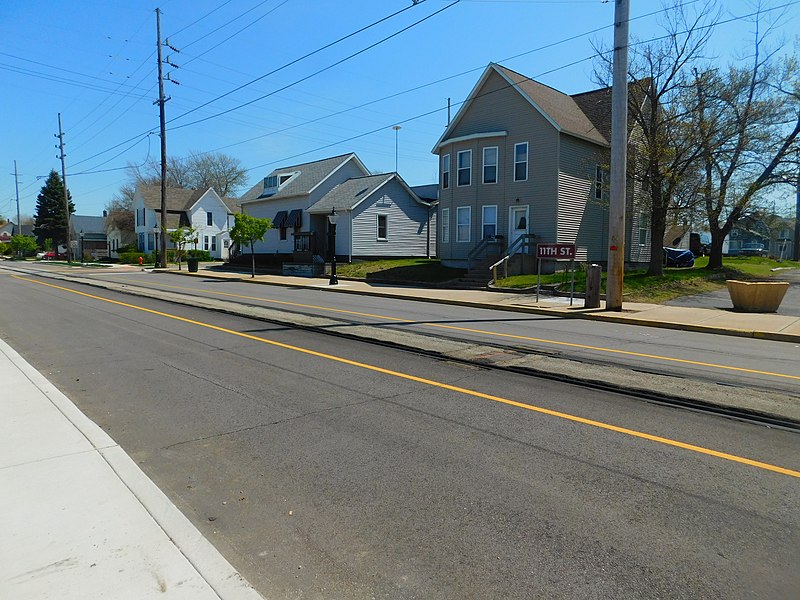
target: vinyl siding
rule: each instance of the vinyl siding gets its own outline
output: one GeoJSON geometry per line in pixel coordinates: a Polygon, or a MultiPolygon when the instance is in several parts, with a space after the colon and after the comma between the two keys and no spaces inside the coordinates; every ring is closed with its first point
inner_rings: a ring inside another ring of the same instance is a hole
{"type": "MultiPolygon", "coordinates": [[[[299,208],[308,206],[307,195],[279,199],[278,200],[248,203],[243,208],[244,212],[253,217],[274,219],[279,211],[289,211],[299,208]]],[[[293,231],[290,227],[287,231],[286,240],[280,240],[280,229],[268,229],[263,241],[254,243],[254,253],[268,253],[291,254],[294,249],[293,231]]],[[[309,231],[309,215],[304,212],[302,218],[301,231],[309,231]]]]}
{"type": "Polygon", "coordinates": [[[608,227],[608,189],[603,190],[603,200],[595,200],[594,189],[596,164],[607,165],[609,159],[607,150],[562,133],[560,151],[558,227],[558,239],[553,241],[576,244],[576,259],[582,261],[602,261],[607,260],[606,252],[608,227]]]}
{"type": "Polygon", "coordinates": [[[450,208],[450,244],[440,244],[439,255],[443,260],[458,262],[466,260],[467,254],[481,239],[481,206],[486,205],[498,205],[497,233],[507,237],[509,233],[509,206],[529,206],[529,231],[546,240],[555,240],[557,220],[558,164],[559,135],[556,129],[526,100],[496,73],[492,73],[472,101],[449,137],[456,137],[494,131],[507,131],[507,136],[476,139],[442,146],[438,151],[439,156],[447,153],[451,154],[451,187],[445,190],[439,189],[440,208],[450,208]],[[498,182],[494,184],[482,184],[482,148],[490,146],[498,146],[498,182]],[[460,206],[472,206],[471,243],[456,243],[455,209],[460,206]],[[473,164],[472,183],[466,187],[457,187],[457,152],[472,149],[473,164]],[[514,182],[514,145],[522,142],[528,142],[528,180],[523,182],[514,182]]]}
{"type": "MultiPolygon", "coordinates": [[[[428,208],[414,200],[397,180],[391,180],[368,197],[352,211],[353,229],[353,256],[426,256],[428,208]],[[377,218],[379,214],[387,215],[387,238],[384,242],[377,240],[377,218]]],[[[432,218],[431,231],[431,253],[435,255],[435,218],[432,218]]],[[[337,238],[337,254],[341,250],[337,238]]]]}

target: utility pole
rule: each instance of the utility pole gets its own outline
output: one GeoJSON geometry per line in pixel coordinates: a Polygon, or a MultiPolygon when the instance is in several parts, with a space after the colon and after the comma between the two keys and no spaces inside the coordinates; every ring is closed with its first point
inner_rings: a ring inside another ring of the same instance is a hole
{"type": "MultiPolygon", "coordinates": [[[[64,136],[62,128],[61,113],[58,113],[59,132],[56,136],[59,140],[59,144],[57,147],[60,151],[60,155],[56,157],[61,159],[62,177],[64,199],[66,216],[66,254],[68,263],[72,261],[71,234],[69,200],[66,175],[64,145],[64,136]]],[[[58,255],[57,241],[56,243],[55,255],[58,255]]]]}
{"type": "MultiPolygon", "coordinates": [[[[800,160],[798,162],[798,169],[796,187],[796,198],[795,219],[793,253],[793,260],[797,261],[800,260],[800,160]]],[[[798,151],[798,157],[800,158],[800,151],[798,151]]]]}
{"type": "Polygon", "coordinates": [[[627,81],[628,58],[629,16],[629,0],[615,0],[614,46],[612,96],[612,114],[610,192],[609,238],[607,283],[606,288],[606,310],[621,311],[622,307],[625,248],[625,219],[626,197],[628,92],[627,81]]]}
{"type": "MultiPolygon", "coordinates": [[[[159,105],[161,150],[161,208],[160,229],[161,233],[160,240],[160,266],[165,269],[167,265],[167,217],[166,194],[167,167],[165,103],[172,98],[164,96],[164,85],[163,64],[168,64],[175,68],[180,68],[168,59],[162,60],[162,48],[164,44],[175,52],[180,52],[176,48],[172,47],[167,39],[162,45],[160,22],[161,9],[156,8],[157,22],[157,51],[159,98],[152,103],[159,105]]],[[[167,74],[166,80],[178,85],[180,84],[167,74]]]]}
{"type": "Polygon", "coordinates": [[[18,234],[21,234],[21,219],[20,215],[19,194],[18,177],[17,162],[15,159],[14,164],[14,169],[16,197],[16,206],[17,222],[17,226],[19,230],[18,234]]]}

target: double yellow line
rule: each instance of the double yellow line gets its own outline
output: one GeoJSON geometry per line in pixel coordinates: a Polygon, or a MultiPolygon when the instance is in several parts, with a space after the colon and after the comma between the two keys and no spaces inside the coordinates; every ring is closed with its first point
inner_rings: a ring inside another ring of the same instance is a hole
{"type": "Polygon", "coordinates": [[[508,399],[380,367],[256,336],[147,308],[15,275],[18,279],[108,303],[171,319],[285,349],[402,379],[451,391],[461,394],[491,401],[614,432],[726,460],[793,477],[800,478],[800,471],[794,470],[683,442],[601,422],[508,399]]]}

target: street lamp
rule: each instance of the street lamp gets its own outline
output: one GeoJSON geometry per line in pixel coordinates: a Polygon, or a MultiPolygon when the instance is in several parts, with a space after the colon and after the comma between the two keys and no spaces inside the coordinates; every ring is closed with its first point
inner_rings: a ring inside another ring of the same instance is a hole
{"type": "Polygon", "coordinates": [[[336,226],[339,216],[335,211],[335,207],[333,207],[331,212],[328,216],[329,226],[329,244],[331,255],[331,274],[329,282],[329,285],[338,285],[338,280],[336,270],[337,269],[336,260],[336,226]]]}
{"type": "Polygon", "coordinates": [[[154,264],[154,268],[157,268],[159,264],[159,260],[158,247],[159,249],[158,241],[159,227],[157,223],[153,228],[154,238],[154,257],[155,259],[154,264]]]}
{"type": "Polygon", "coordinates": [[[79,233],[80,243],[80,261],[83,266],[84,260],[84,231],[81,229],[79,233]]]}

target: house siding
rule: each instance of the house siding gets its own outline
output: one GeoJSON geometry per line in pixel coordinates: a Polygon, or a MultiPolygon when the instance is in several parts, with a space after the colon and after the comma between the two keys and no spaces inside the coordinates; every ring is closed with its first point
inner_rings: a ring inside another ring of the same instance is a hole
{"type": "MultiPolygon", "coordinates": [[[[420,204],[410,196],[404,187],[395,179],[382,186],[367,198],[352,211],[353,236],[352,234],[353,256],[426,256],[427,248],[427,230],[428,208],[420,204]],[[387,240],[377,240],[377,215],[387,215],[387,240]]],[[[431,231],[431,253],[435,254],[435,219],[432,218],[431,231]]],[[[341,252],[337,234],[337,253],[341,252]]]]}
{"type": "Polygon", "coordinates": [[[481,138],[443,145],[436,151],[440,156],[449,153],[451,157],[451,186],[439,192],[440,208],[450,208],[450,243],[439,243],[439,257],[453,264],[463,264],[469,252],[481,239],[481,211],[483,205],[498,205],[497,233],[508,237],[510,206],[529,206],[529,232],[546,241],[555,241],[558,209],[558,164],[559,134],[552,124],[498,74],[492,72],[448,137],[453,138],[487,132],[506,131],[507,135],[500,137],[481,138]],[[490,146],[498,146],[498,182],[494,184],[482,184],[482,148],[490,146]],[[528,181],[514,181],[514,144],[528,142],[528,181]],[[469,243],[456,242],[456,207],[470,206],[472,217],[469,243]],[[472,149],[472,180],[470,186],[457,187],[458,172],[457,152],[472,149]]]}

